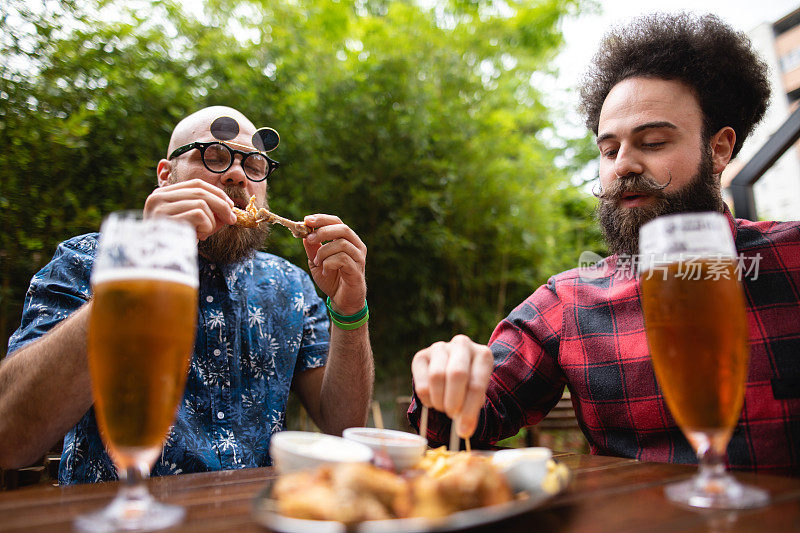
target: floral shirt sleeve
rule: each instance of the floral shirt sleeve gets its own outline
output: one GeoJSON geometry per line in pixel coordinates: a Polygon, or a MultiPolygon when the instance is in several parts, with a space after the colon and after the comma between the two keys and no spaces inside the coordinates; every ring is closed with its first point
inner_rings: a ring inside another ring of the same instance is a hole
{"type": "Polygon", "coordinates": [[[43,335],[89,300],[91,296],[89,276],[93,262],[93,256],[97,243],[97,234],[90,234],[71,239],[60,244],[55,252],[53,260],[34,276],[25,298],[20,328],[9,339],[8,353],[12,357],[14,352],[43,335]]]}

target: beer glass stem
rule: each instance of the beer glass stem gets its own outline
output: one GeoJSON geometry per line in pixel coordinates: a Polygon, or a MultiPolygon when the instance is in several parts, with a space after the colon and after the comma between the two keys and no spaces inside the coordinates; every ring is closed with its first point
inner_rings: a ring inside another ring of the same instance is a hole
{"type": "Polygon", "coordinates": [[[728,509],[750,508],[765,505],[768,500],[768,494],[761,489],[741,484],[725,469],[725,453],[730,436],[730,430],[706,431],[686,431],[687,437],[696,450],[699,465],[698,472],[691,479],[666,486],[665,493],[670,500],[694,507],[728,509]]]}
{"type": "Polygon", "coordinates": [[[148,491],[145,481],[149,475],[148,464],[140,464],[119,469],[121,484],[118,492],[113,501],[106,507],[97,512],[87,515],[81,515],[76,518],[75,525],[77,530],[86,533],[94,533],[118,531],[149,531],[169,527],[181,521],[186,513],[182,507],[160,503],[148,491]]]}
{"type": "Polygon", "coordinates": [[[716,449],[711,442],[706,441],[697,451],[699,463],[699,468],[696,477],[696,484],[699,489],[706,493],[713,494],[721,492],[725,484],[732,482],[732,476],[726,473],[724,460],[725,454],[716,449]]]}
{"type": "Polygon", "coordinates": [[[132,518],[136,516],[145,513],[152,504],[154,500],[152,496],[149,492],[144,482],[148,475],[141,465],[131,465],[119,472],[122,483],[117,498],[119,504],[123,509],[122,514],[132,518]]]}

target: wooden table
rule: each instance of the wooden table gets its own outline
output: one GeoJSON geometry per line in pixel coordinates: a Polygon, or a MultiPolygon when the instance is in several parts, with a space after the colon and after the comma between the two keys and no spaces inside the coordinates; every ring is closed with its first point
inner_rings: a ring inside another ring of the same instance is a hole
{"type": "MultiPolygon", "coordinates": [[[[645,531],[652,532],[800,531],[800,479],[761,475],[736,474],[743,481],[769,490],[772,504],[764,508],[734,512],[693,510],[672,505],[663,495],[663,484],[688,477],[695,471],[695,467],[641,462],[628,459],[583,455],[557,454],[558,459],[572,470],[574,477],[567,491],[551,500],[537,510],[504,521],[483,531],[523,532],[527,533],[556,531],[601,532],[645,531]]],[[[251,516],[252,500],[273,473],[271,467],[241,470],[171,476],[148,480],[151,490],[158,500],[187,507],[187,520],[179,527],[168,530],[195,533],[215,531],[264,531],[251,516]]],[[[72,519],[77,515],[102,507],[112,498],[119,486],[115,483],[61,487],[43,486],[26,488],[0,494],[0,531],[70,531],[72,519]]]]}

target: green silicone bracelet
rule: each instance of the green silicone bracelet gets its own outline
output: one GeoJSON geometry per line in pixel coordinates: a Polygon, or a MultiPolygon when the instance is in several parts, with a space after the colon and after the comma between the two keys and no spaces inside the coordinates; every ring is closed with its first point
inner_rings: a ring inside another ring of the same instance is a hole
{"type": "Polygon", "coordinates": [[[337,320],[342,323],[354,323],[361,320],[364,316],[368,314],[368,306],[366,300],[364,306],[361,310],[356,313],[352,315],[342,315],[333,310],[330,296],[328,296],[326,301],[326,305],[328,310],[331,317],[337,320]]]}
{"type": "Polygon", "coordinates": [[[350,323],[344,323],[339,321],[335,317],[331,316],[331,320],[334,325],[339,328],[345,330],[353,330],[358,328],[366,324],[369,318],[369,314],[367,311],[366,315],[356,322],[350,323]]]}

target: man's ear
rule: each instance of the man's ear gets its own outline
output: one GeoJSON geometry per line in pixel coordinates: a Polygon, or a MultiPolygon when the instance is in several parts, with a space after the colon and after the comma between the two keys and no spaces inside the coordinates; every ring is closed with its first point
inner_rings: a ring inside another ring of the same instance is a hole
{"type": "Polygon", "coordinates": [[[170,161],[166,159],[161,159],[157,166],[157,176],[158,186],[162,187],[168,184],[168,180],[172,170],[170,161]]]}
{"type": "Polygon", "coordinates": [[[726,126],[719,130],[710,140],[710,147],[714,174],[720,174],[727,166],[731,158],[736,139],[736,134],[732,127],[726,126]]]}

